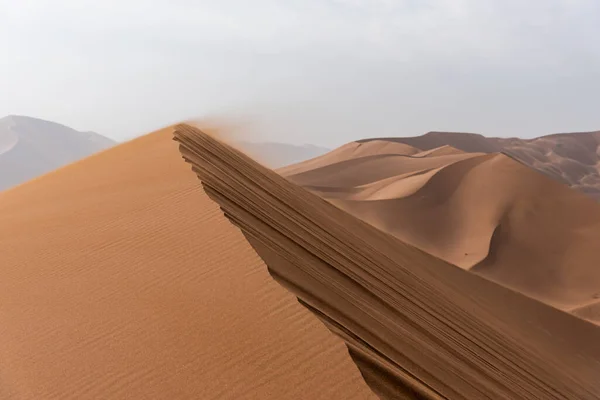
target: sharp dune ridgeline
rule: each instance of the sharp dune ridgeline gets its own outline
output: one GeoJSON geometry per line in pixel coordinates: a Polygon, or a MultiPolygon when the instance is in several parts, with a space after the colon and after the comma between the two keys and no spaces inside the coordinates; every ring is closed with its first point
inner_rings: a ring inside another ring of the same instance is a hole
{"type": "MultiPolygon", "coordinates": [[[[422,137],[356,141],[313,159],[272,171],[196,129],[180,125],[175,137],[182,142],[180,152],[170,127],[117,146],[0,192],[0,269],[0,399],[325,399],[417,398],[490,398],[579,399],[598,398],[599,351],[598,327],[584,320],[600,323],[600,282],[596,244],[600,239],[598,203],[558,181],[594,195],[596,134],[556,135],[529,141],[505,139],[518,152],[489,144],[494,139],[458,134],[429,134],[422,137]],[[201,178],[205,188],[181,159],[182,152],[201,178]]],[[[12,116],[1,121],[10,129],[0,134],[0,161],[17,159],[28,171],[46,159],[40,151],[40,161],[28,166],[18,149],[39,149],[38,121],[12,116]]],[[[270,158],[272,146],[244,144],[245,152],[272,166],[287,164],[294,156],[320,153],[325,149],[305,148],[277,151],[279,158],[270,158]]],[[[96,136],[78,133],[85,142],[96,136]]]]}
{"type": "Polygon", "coordinates": [[[193,173],[182,160],[170,128],[136,139],[0,193],[0,273],[0,400],[26,400],[171,399],[175,400],[304,399],[375,399],[343,345],[288,292],[271,279],[264,264],[238,230],[224,219],[218,207],[206,196],[193,173]]]}
{"type": "MultiPolygon", "coordinates": [[[[345,342],[351,355],[367,383],[381,398],[464,399],[597,399],[600,395],[600,329],[593,324],[507,288],[427,253],[355,217],[308,190],[286,179],[196,128],[181,124],[175,131],[175,139],[180,142],[180,151],[201,181],[205,191],[220,207],[227,218],[238,227],[266,264],[274,278],[298,297],[299,301],[345,342]]],[[[439,157],[455,157],[453,165],[484,164],[495,159],[494,155],[462,157],[461,152],[444,149],[439,157]]],[[[356,177],[348,173],[346,184],[357,188],[386,176],[356,177]]],[[[420,184],[414,184],[399,191],[419,190],[420,184]]],[[[432,171],[443,166],[435,163],[429,166],[432,171]]],[[[371,162],[381,162],[376,156],[371,162]]],[[[372,187],[365,190],[381,191],[372,187]]]]}

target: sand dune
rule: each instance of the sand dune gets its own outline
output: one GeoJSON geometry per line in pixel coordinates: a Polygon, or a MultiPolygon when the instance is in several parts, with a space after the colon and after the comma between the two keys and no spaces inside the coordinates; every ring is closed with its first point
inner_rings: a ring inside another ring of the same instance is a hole
{"type": "Polygon", "coordinates": [[[465,153],[454,155],[448,155],[437,157],[415,157],[393,154],[372,155],[358,158],[349,159],[319,167],[300,173],[290,174],[285,170],[277,171],[283,175],[288,177],[298,184],[303,185],[312,185],[336,187],[347,187],[364,185],[379,180],[402,174],[411,173],[440,167],[461,160],[477,156],[477,154],[465,153]]]}
{"type": "MultiPolygon", "coordinates": [[[[383,155],[348,159],[298,174],[285,174],[290,181],[303,186],[339,207],[384,231],[437,257],[556,307],[569,311],[579,308],[600,296],[600,274],[596,266],[600,264],[600,253],[596,250],[600,239],[600,205],[594,200],[534,170],[504,154],[465,153],[458,151],[435,153],[445,147],[436,147],[426,151],[426,156],[421,158],[383,155]]],[[[596,314],[580,310],[577,314],[598,322],[596,314]]],[[[310,160],[313,167],[316,160],[310,160]]]]}
{"type": "MultiPolygon", "coordinates": [[[[427,148],[382,140],[351,144],[303,163],[280,169],[280,173],[311,190],[313,194],[193,128],[182,127],[177,137],[185,143],[182,151],[203,179],[206,190],[242,232],[230,225],[182,160],[168,128],[91,157],[0,194],[0,239],[2,243],[0,293],[0,399],[240,399],[341,399],[396,398],[558,398],[596,399],[600,394],[600,336],[598,328],[582,318],[600,322],[595,252],[599,222],[596,203],[503,155],[474,153],[457,146],[441,144],[427,148]],[[538,298],[573,315],[528,298],[538,298]],[[299,299],[271,280],[268,272],[299,299]],[[325,326],[346,342],[346,348],[325,326]]],[[[10,154],[16,145],[8,135],[0,137],[0,149],[10,154]]]]}
{"type": "Polygon", "coordinates": [[[596,322],[600,324],[600,300],[598,300],[576,308],[570,310],[573,314],[581,318],[596,322]]]}
{"type": "Polygon", "coordinates": [[[375,399],[341,341],[333,336],[268,275],[266,267],[237,230],[226,221],[216,205],[207,198],[187,165],[183,164],[170,128],[119,146],[0,194],[0,239],[2,243],[0,291],[0,399],[62,399],[375,399]]]}
{"type": "Polygon", "coordinates": [[[356,142],[366,146],[372,142],[387,142],[412,146],[425,151],[431,151],[447,145],[466,152],[481,152],[485,153],[504,152],[526,164],[555,179],[564,182],[600,201],[600,131],[594,132],[581,132],[554,134],[531,139],[486,137],[476,134],[452,132],[430,132],[421,136],[411,137],[376,139],[367,139],[356,142]]]}
{"type": "Polygon", "coordinates": [[[511,139],[496,139],[503,147],[503,151],[554,178],[565,182],[571,186],[588,194],[600,201],[600,132],[585,132],[583,133],[557,134],[529,140],[511,139]]]}
{"type": "Polygon", "coordinates": [[[444,146],[437,147],[432,149],[419,152],[414,155],[416,157],[429,157],[434,156],[451,155],[464,153],[465,152],[449,145],[442,145],[444,146]]]}
{"type": "Polygon", "coordinates": [[[318,167],[324,167],[331,164],[336,164],[343,161],[361,157],[389,155],[404,155],[408,156],[418,153],[419,149],[400,143],[396,143],[382,140],[375,140],[365,143],[351,142],[325,154],[303,162],[277,169],[280,173],[288,175],[310,171],[318,167]]]}
{"type": "Polygon", "coordinates": [[[423,135],[414,137],[401,137],[385,138],[363,139],[356,142],[364,144],[374,141],[386,141],[408,145],[418,149],[421,151],[430,150],[448,145],[465,152],[475,153],[478,152],[487,153],[500,152],[502,148],[495,140],[479,134],[455,132],[429,132],[423,135]]]}
{"type": "MultiPolygon", "coordinates": [[[[290,290],[333,332],[343,338],[367,382],[382,398],[465,399],[498,398],[523,399],[597,399],[600,395],[600,329],[590,323],[521,295],[477,275],[458,268],[419,250],[361,221],[195,128],[183,125],[175,131],[183,156],[193,167],[209,196],[220,205],[226,217],[237,225],[267,264],[273,277],[290,290]]],[[[452,164],[449,168],[465,163],[482,165],[497,159],[492,155],[471,158],[452,164]]]]}

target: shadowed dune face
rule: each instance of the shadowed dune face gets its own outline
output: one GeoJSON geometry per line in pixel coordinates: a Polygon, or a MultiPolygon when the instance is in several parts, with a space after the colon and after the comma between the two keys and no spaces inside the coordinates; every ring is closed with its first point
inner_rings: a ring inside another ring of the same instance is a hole
{"type": "MultiPolygon", "coordinates": [[[[600,300],[596,300],[596,301],[577,308],[571,310],[572,313],[582,318],[595,321],[600,321],[600,300]]],[[[598,297],[600,296],[595,296],[598,297]]]]}
{"type": "Polygon", "coordinates": [[[17,400],[64,399],[375,399],[341,341],[333,336],[268,275],[267,268],[238,231],[225,220],[217,206],[205,195],[194,176],[182,161],[170,128],[119,146],[0,194],[0,239],[2,243],[0,291],[0,398],[17,400]]]}
{"type": "Polygon", "coordinates": [[[310,310],[334,333],[343,338],[368,384],[382,398],[467,399],[484,398],[537,399],[559,399],[563,398],[596,399],[600,394],[600,329],[594,325],[521,295],[423,252],[360,220],[254,162],[249,158],[194,128],[182,124],[175,132],[182,154],[198,175],[207,194],[220,205],[226,217],[239,227],[267,265],[273,277],[298,296],[301,303],[310,310]]]}
{"type": "MultiPolygon", "coordinates": [[[[578,315],[600,323],[596,313],[581,309],[600,296],[600,253],[596,250],[600,239],[600,205],[593,199],[503,154],[466,153],[446,145],[410,155],[394,154],[354,156],[335,150],[322,157],[279,171],[291,181],[304,187],[342,209],[384,231],[433,255],[539,300],[568,311],[579,309],[578,315]]],[[[427,146],[427,135],[409,143],[427,146]]],[[[440,139],[441,135],[431,135],[430,139],[440,139]]],[[[477,136],[475,142],[485,139],[477,136]]]]}

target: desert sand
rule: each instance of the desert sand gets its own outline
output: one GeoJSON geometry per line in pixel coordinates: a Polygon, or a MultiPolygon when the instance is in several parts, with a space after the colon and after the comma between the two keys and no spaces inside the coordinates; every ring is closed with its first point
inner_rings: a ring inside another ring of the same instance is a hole
{"type": "MultiPolygon", "coordinates": [[[[490,255],[475,263],[481,271],[472,273],[425,252],[363,221],[320,197],[325,189],[331,192],[348,191],[347,196],[360,196],[363,191],[380,194],[384,201],[397,201],[406,192],[389,173],[396,168],[383,166],[407,155],[368,155],[357,159],[365,162],[362,169],[357,167],[351,158],[336,162],[330,155],[319,174],[315,174],[315,161],[306,172],[296,168],[288,180],[213,137],[187,125],[180,125],[175,132],[183,156],[197,174],[206,192],[221,208],[225,216],[240,229],[268,266],[272,276],[288,289],[334,333],[343,338],[370,387],[383,398],[465,399],[496,398],[525,399],[597,399],[600,395],[600,330],[596,325],[507,288],[479,275],[499,268],[482,264],[490,255]],[[340,187],[331,187],[332,182],[339,182],[340,187]]],[[[427,188],[433,188],[424,200],[443,209],[459,203],[450,215],[464,217],[469,204],[473,186],[468,182],[504,169],[509,182],[488,183],[485,191],[511,189],[503,200],[513,200],[514,194],[530,183],[525,166],[503,155],[468,155],[440,148],[444,161],[421,164],[428,154],[413,159],[398,173],[411,181],[409,198],[427,188]],[[514,183],[513,170],[526,176],[514,183]]],[[[512,214],[495,203],[483,207],[484,228],[489,229],[500,211],[507,213],[508,229],[520,228],[513,236],[518,240],[506,256],[494,250],[494,236],[505,240],[506,223],[492,230],[492,260],[522,256],[519,232],[526,233],[519,218],[545,210],[546,205],[525,203],[512,214]]],[[[554,181],[532,171],[537,188],[561,196],[551,202],[571,201],[570,195],[552,191],[554,181]]],[[[478,233],[469,232],[474,225],[466,222],[464,230],[478,247],[478,233]]],[[[449,221],[439,220],[440,239],[443,244],[449,221]]],[[[580,219],[571,227],[579,234],[590,227],[580,219]]],[[[582,207],[595,202],[582,195],[575,200],[582,207]]],[[[562,302],[575,301],[569,295],[562,302]]]]}
{"type": "Polygon", "coordinates": [[[429,150],[448,145],[466,152],[479,152],[488,153],[503,152],[531,167],[555,179],[563,182],[589,195],[600,201],[600,130],[592,132],[578,132],[553,134],[530,139],[486,137],[479,134],[452,132],[430,132],[422,136],[410,137],[360,140],[356,142],[363,145],[374,141],[379,142],[383,141],[412,146],[424,150],[429,150]]]}
{"type": "MultiPolygon", "coordinates": [[[[600,263],[600,205],[594,199],[503,154],[466,153],[446,145],[410,155],[405,152],[349,156],[344,147],[312,160],[279,170],[284,176],[361,219],[398,238],[448,262],[486,277],[529,296],[599,323],[598,303],[600,296],[600,274],[597,267],[600,263]]],[[[353,144],[362,147],[382,148],[382,140],[353,144]]]]}
{"type": "Polygon", "coordinates": [[[2,243],[0,291],[0,399],[62,399],[367,399],[375,397],[364,382],[341,340],[337,339],[290,294],[271,279],[264,264],[237,229],[227,222],[215,204],[206,197],[193,173],[182,160],[170,128],[127,143],[58,170],[0,194],[0,239],[2,243]]]}
{"type": "MultiPolygon", "coordinates": [[[[442,134],[429,135],[429,139],[383,139],[354,142],[308,161],[271,171],[233,148],[195,128],[183,124],[176,130],[167,128],[90,157],[0,193],[0,238],[2,242],[0,293],[0,389],[1,399],[254,399],[373,399],[425,398],[597,399],[600,395],[600,329],[600,290],[599,257],[594,250],[600,238],[600,207],[594,199],[570,188],[583,180],[569,177],[568,161],[549,171],[530,169],[534,162],[516,154],[521,142],[509,138],[513,151],[482,136],[449,135],[450,143],[438,143],[442,134]],[[182,153],[200,179],[181,159],[182,153]]],[[[13,135],[0,140],[0,149],[8,153],[16,146],[13,135]]],[[[542,154],[554,163],[558,143],[542,154]]],[[[589,153],[564,152],[562,157],[583,159],[589,153]]]]}

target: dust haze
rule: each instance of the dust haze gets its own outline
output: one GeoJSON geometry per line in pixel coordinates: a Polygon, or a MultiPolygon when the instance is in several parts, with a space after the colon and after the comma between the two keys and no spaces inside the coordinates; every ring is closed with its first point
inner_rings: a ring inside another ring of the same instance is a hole
{"type": "Polygon", "coordinates": [[[307,143],[331,147],[369,136],[415,136],[431,130],[479,132],[487,135],[532,137],[554,132],[597,130],[598,126],[595,98],[600,88],[600,52],[593,38],[600,36],[600,5],[596,0],[474,1],[433,0],[428,2],[390,1],[284,1],[262,0],[250,4],[237,0],[216,2],[206,1],[102,2],[33,0],[27,3],[0,1],[0,32],[4,63],[0,67],[0,83],[7,95],[0,97],[0,115],[30,115],[63,123],[79,130],[92,130],[121,141],[182,120],[219,114],[249,117],[258,122],[264,139],[298,144],[307,143]]]}

